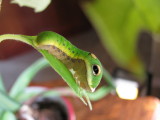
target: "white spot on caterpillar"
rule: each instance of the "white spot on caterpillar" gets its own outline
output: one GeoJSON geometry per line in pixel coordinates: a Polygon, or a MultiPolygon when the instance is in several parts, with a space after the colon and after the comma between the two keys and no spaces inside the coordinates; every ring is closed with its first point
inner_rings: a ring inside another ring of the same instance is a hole
{"type": "Polygon", "coordinates": [[[79,80],[78,82],[79,86],[81,83],[79,80]]]}
{"type": "Polygon", "coordinates": [[[74,76],[75,72],[73,69],[69,69],[72,74],[73,74],[74,76]]]}
{"type": "Polygon", "coordinates": [[[78,78],[79,77],[75,77],[76,81],[78,78]]]}
{"type": "Polygon", "coordinates": [[[98,59],[97,58],[92,52],[91,55],[94,59],[98,59]]]}
{"type": "Polygon", "coordinates": [[[95,88],[90,88],[93,93],[95,90],[95,88]]]}

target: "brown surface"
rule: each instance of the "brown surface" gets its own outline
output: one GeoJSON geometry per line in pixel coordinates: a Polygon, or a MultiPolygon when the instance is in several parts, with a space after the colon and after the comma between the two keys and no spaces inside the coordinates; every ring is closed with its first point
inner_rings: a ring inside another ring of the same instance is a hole
{"type": "MultiPolygon", "coordinates": [[[[160,104],[159,99],[158,99],[154,97],[141,97],[136,100],[131,101],[125,100],[123,100],[114,95],[109,95],[104,98],[103,99],[96,102],[92,102],[93,104],[93,111],[90,111],[88,107],[87,107],[77,98],[68,98],[72,103],[73,104],[77,119],[78,120],[154,120],[153,117],[157,106],[160,104]]],[[[58,81],[53,81],[42,83],[32,83],[32,85],[41,85],[51,87],[59,86],[63,86],[66,84],[61,80],[56,80],[58,81]]]]}

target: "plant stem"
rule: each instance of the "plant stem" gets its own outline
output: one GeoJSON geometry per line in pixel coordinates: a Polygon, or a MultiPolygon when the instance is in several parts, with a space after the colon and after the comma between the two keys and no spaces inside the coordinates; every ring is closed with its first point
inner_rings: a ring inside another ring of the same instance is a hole
{"type": "Polygon", "coordinates": [[[111,76],[105,68],[103,68],[103,76],[104,80],[109,84],[110,88],[111,86],[114,90],[116,88],[115,85],[115,84],[112,77],[111,76]]]}
{"type": "Polygon", "coordinates": [[[9,95],[13,98],[18,99],[18,97],[19,97],[24,94],[24,91],[30,82],[37,73],[38,72],[42,69],[43,69],[49,66],[49,63],[43,58],[42,58],[38,60],[29,67],[23,72],[21,74],[18,78],[13,86],[10,91],[9,95]]]}
{"type": "Polygon", "coordinates": [[[35,46],[33,44],[33,40],[36,39],[36,36],[30,36],[22,35],[8,34],[3,34],[5,35],[0,35],[0,42],[2,42],[4,40],[10,39],[20,41],[30,45],[35,46]]]}
{"type": "Polygon", "coordinates": [[[0,91],[0,100],[1,104],[0,102],[0,108],[2,108],[4,110],[15,112],[16,111],[20,108],[20,104],[15,101],[5,93],[1,90],[0,91]]]}
{"type": "Polygon", "coordinates": [[[6,90],[4,86],[3,80],[1,74],[0,75],[0,90],[3,90],[1,91],[6,92],[6,90]]]}
{"type": "Polygon", "coordinates": [[[17,120],[15,115],[13,115],[15,114],[9,111],[6,111],[2,117],[2,119],[0,120],[17,120]]]}
{"type": "Polygon", "coordinates": [[[0,109],[0,120],[2,120],[2,118],[4,114],[4,110],[0,109]]]}
{"type": "Polygon", "coordinates": [[[106,87],[108,86],[104,86],[98,89],[98,90],[93,93],[88,93],[90,100],[95,101],[97,101],[103,98],[110,93],[113,89],[114,88],[110,86],[106,87]]]}
{"type": "MultiPolygon", "coordinates": [[[[5,94],[6,92],[6,90],[4,86],[3,79],[0,73],[0,90],[2,90],[5,94]]],[[[0,109],[0,120],[1,120],[2,115],[3,117],[4,111],[4,110],[0,109]]]]}

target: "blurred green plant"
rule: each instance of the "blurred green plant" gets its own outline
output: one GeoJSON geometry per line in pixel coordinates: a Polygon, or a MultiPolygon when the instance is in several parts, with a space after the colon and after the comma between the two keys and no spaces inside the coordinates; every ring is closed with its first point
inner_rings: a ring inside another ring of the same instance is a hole
{"type": "Polygon", "coordinates": [[[116,62],[123,67],[129,70],[142,78],[146,77],[145,76],[145,69],[142,61],[141,61],[139,56],[137,52],[137,42],[139,33],[143,30],[147,30],[154,34],[158,32],[159,31],[160,23],[160,19],[159,15],[160,11],[160,1],[158,0],[92,0],[90,1],[86,1],[81,4],[84,12],[88,17],[99,34],[103,43],[105,47],[110,53],[116,62]]]}
{"type": "Polygon", "coordinates": [[[14,114],[17,110],[18,111],[24,101],[28,100],[31,97],[39,94],[39,92],[35,93],[33,93],[33,92],[28,95],[28,97],[26,97],[25,91],[32,79],[37,73],[41,69],[46,67],[50,65],[48,63],[45,59],[41,59],[37,61],[29,67],[20,75],[11,89],[9,93],[8,94],[4,86],[2,77],[0,74],[0,104],[0,120],[16,120],[16,118],[14,114]],[[21,98],[26,98],[24,99],[19,99],[21,98]]]}

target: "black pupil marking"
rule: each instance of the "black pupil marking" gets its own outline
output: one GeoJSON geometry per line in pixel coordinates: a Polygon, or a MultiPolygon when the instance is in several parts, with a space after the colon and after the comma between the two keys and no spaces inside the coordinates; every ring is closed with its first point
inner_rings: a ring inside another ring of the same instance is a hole
{"type": "Polygon", "coordinates": [[[94,75],[97,75],[99,73],[99,69],[97,65],[93,65],[93,71],[94,75]]]}

